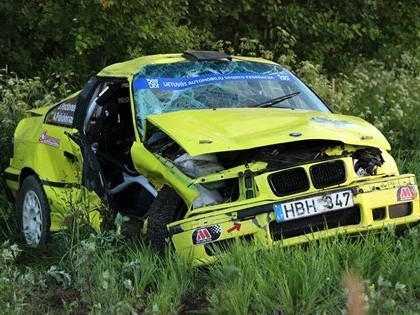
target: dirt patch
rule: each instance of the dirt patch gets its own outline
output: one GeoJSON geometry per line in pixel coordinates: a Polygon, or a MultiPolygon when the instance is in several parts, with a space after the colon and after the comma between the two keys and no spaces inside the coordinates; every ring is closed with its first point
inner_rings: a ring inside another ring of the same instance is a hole
{"type": "Polygon", "coordinates": [[[41,290],[36,292],[28,298],[27,303],[30,305],[31,309],[28,313],[39,314],[43,313],[58,314],[62,314],[81,315],[88,314],[89,310],[86,304],[82,301],[80,292],[74,288],[65,288],[54,286],[55,287],[50,287],[46,290],[41,290]]]}
{"type": "Polygon", "coordinates": [[[208,312],[209,303],[207,299],[203,296],[198,294],[190,293],[191,294],[184,295],[182,299],[182,306],[179,312],[180,315],[193,314],[207,314],[208,312]]]}

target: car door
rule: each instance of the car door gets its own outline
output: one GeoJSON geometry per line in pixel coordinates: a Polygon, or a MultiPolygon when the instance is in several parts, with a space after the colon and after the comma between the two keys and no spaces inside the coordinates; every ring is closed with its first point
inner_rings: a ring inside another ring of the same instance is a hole
{"type": "Polygon", "coordinates": [[[126,80],[111,78],[93,78],[88,81],[79,96],[76,106],[73,124],[73,131],[67,135],[72,146],[72,151],[69,158],[78,161],[81,171],[80,183],[83,188],[99,197],[103,206],[101,210],[109,212],[115,205],[112,200],[116,193],[112,189],[123,181],[122,170],[124,159],[123,152],[127,152],[131,146],[130,142],[124,144],[124,141],[134,136],[129,98],[128,84],[126,80]],[[116,178],[120,176],[120,181],[116,178]]]}
{"type": "Polygon", "coordinates": [[[77,161],[80,171],[80,177],[79,181],[81,186],[94,193],[107,205],[108,204],[109,194],[107,194],[102,170],[95,154],[95,147],[89,138],[87,132],[93,115],[96,108],[96,103],[107,89],[107,85],[106,81],[100,80],[93,76],[85,85],[78,98],[76,105],[74,119],[72,124],[73,128],[72,132],[66,134],[71,145],[71,152],[68,158],[77,161]]]}
{"type": "Polygon", "coordinates": [[[73,136],[77,134],[77,129],[73,128],[73,123],[75,111],[80,94],[76,93],[50,109],[46,114],[45,119],[38,132],[37,164],[43,185],[54,211],[51,212],[51,230],[58,230],[63,223],[68,222],[68,218],[72,216],[81,209],[86,209],[87,214],[90,209],[84,204],[86,200],[90,200],[89,204],[94,205],[93,199],[86,192],[81,184],[83,176],[83,156],[80,147],[74,143],[73,136]]]}

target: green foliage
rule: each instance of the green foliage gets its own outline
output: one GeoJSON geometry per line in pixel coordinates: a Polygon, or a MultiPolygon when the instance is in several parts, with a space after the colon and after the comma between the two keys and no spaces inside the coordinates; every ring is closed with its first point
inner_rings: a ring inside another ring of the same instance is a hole
{"type": "Polygon", "coordinates": [[[405,56],[420,58],[419,44],[419,23],[420,6],[418,1],[389,1],[365,0],[338,2],[333,0],[300,2],[295,0],[283,1],[270,0],[264,5],[254,0],[243,0],[232,4],[215,0],[209,0],[204,2],[190,1],[189,6],[191,23],[197,27],[202,35],[203,45],[208,48],[216,40],[228,41],[235,51],[240,51],[241,38],[250,38],[258,41],[267,50],[272,52],[274,60],[279,60],[292,50],[298,60],[308,60],[315,64],[319,64],[332,76],[342,72],[351,73],[353,67],[362,60],[373,58],[385,62],[387,67],[409,67],[419,72],[418,62],[407,64],[405,56]]]}
{"type": "Polygon", "coordinates": [[[331,83],[323,73],[320,65],[315,65],[308,61],[304,61],[299,63],[296,67],[295,71],[298,76],[304,80],[306,84],[310,86],[317,94],[320,97],[329,105],[334,104],[336,96],[339,93],[332,88],[331,83]]]}
{"type": "Polygon", "coordinates": [[[193,267],[190,262],[171,253],[161,258],[139,240],[125,240],[114,233],[92,234],[74,244],[73,255],[67,255],[69,248],[50,251],[63,243],[54,237],[52,247],[44,249],[21,249],[17,245],[6,242],[0,246],[0,304],[5,312],[17,314],[30,313],[49,313],[72,314],[76,313],[107,314],[171,314],[197,312],[216,314],[334,314],[345,313],[349,302],[349,290],[342,278],[348,274],[359,275],[364,308],[373,314],[388,313],[415,313],[420,311],[420,304],[416,302],[420,291],[420,275],[412,271],[420,268],[420,252],[418,248],[419,228],[411,228],[403,238],[398,237],[391,228],[379,234],[370,233],[357,238],[335,237],[309,243],[303,246],[260,248],[252,244],[235,243],[217,262],[205,269],[193,267]]]}
{"type": "Polygon", "coordinates": [[[6,188],[4,184],[0,178],[0,241],[1,241],[13,238],[14,235],[16,235],[16,230],[14,218],[14,209],[11,203],[7,199],[5,194],[6,188]]]}
{"type": "MultiPolygon", "coordinates": [[[[242,0],[231,3],[219,0],[195,1],[182,0],[161,2],[153,0],[35,1],[24,2],[5,0],[0,3],[0,69],[0,121],[3,129],[0,135],[0,171],[6,167],[12,154],[12,138],[15,127],[28,109],[53,103],[75,87],[79,88],[86,78],[108,64],[152,53],[177,52],[190,48],[216,49],[239,55],[259,56],[276,61],[296,72],[337,112],[361,116],[378,127],[391,142],[401,172],[412,172],[420,177],[417,107],[420,94],[418,87],[420,70],[420,4],[415,0],[399,1],[358,0],[353,2],[321,1],[284,1],[270,0],[264,5],[255,0],[242,0]]],[[[392,230],[379,236],[371,235],[356,239],[336,238],[311,243],[304,247],[261,249],[237,243],[229,253],[208,269],[197,269],[172,253],[160,258],[139,240],[125,240],[118,231],[96,234],[87,229],[82,216],[75,219],[69,230],[55,235],[48,248],[22,250],[17,246],[7,242],[0,245],[0,305],[3,312],[11,314],[45,313],[76,314],[123,314],[146,313],[158,314],[198,312],[218,314],[274,313],[289,314],[330,314],[345,313],[348,290],[343,287],[342,276],[354,270],[363,280],[365,306],[372,313],[419,313],[420,279],[420,253],[418,249],[419,228],[411,229],[405,238],[397,238],[392,230]]],[[[13,207],[6,200],[3,187],[0,182],[0,239],[14,238],[13,207]]]]}
{"type": "Polygon", "coordinates": [[[63,75],[72,72],[78,73],[77,83],[81,84],[90,75],[107,64],[146,54],[181,51],[190,48],[211,48],[217,43],[226,43],[236,52],[246,53],[246,44],[253,42],[271,52],[273,60],[280,60],[285,56],[292,56],[299,60],[308,60],[315,64],[319,64],[332,76],[342,72],[351,73],[353,66],[364,59],[376,59],[385,63],[387,67],[406,67],[418,74],[420,70],[418,60],[420,56],[419,43],[420,5],[416,0],[398,1],[360,0],[349,2],[338,2],[333,0],[300,2],[295,0],[280,1],[270,0],[264,5],[255,0],[244,0],[233,2],[224,2],[219,0],[193,1],[183,0],[162,2],[154,0],[104,0],[84,1],[74,0],[62,2],[52,1],[20,2],[6,0],[0,3],[0,18],[2,25],[0,32],[0,67],[7,67],[23,75],[32,77],[57,72],[63,75]]]}
{"type": "MultiPolygon", "coordinates": [[[[362,238],[355,239],[343,238],[334,238],[311,243],[304,247],[274,248],[270,251],[257,249],[252,245],[237,245],[211,268],[208,275],[212,289],[208,289],[210,306],[213,313],[222,314],[230,313],[239,314],[270,314],[274,313],[289,314],[334,314],[345,313],[347,294],[346,289],[342,287],[342,276],[351,270],[362,276],[365,293],[366,307],[374,313],[403,313],[411,310],[415,312],[419,306],[411,304],[411,297],[418,288],[416,279],[410,280],[409,275],[413,267],[414,259],[418,254],[418,250],[408,250],[415,238],[399,239],[394,236],[394,232],[391,230],[381,235],[369,234],[362,238]],[[400,273],[396,270],[405,270],[400,273]]],[[[419,233],[415,228],[411,233],[419,233]]]]}
{"type": "MultiPolygon", "coordinates": [[[[13,133],[20,119],[24,117],[27,110],[41,106],[51,104],[55,102],[68,92],[67,87],[66,78],[62,79],[61,77],[57,76],[43,82],[39,77],[28,79],[23,79],[16,76],[16,74],[0,73],[0,121],[1,125],[0,142],[1,151],[0,162],[0,171],[3,171],[9,164],[9,160],[13,152],[13,133]]],[[[0,237],[4,239],[10,238],[15,234],[14,217],[14,210],[12,205],[6,201],[5,183],[0,176],[0,237]]]]}
{"type": "Polygon", "coordinates": [[[0,67],[6,67],[21,74],[32,76],[58,73],[65,75],[73,71],[79,74],[76,83],[81,84],[93,73],[108,64],[129,59],[144,54],[180,51],[196,46],[197,40],[193,37],[194,32],[186,24],[186,1],[167,1],[164,6],[160,1],[152,0],[131,1],[127,0],[106,0],[84,1],[74,0],[62,2],[50,1],[20,3],[11,0],[0,3],[0,17],[2,24],[0,31],[0,54],[4,59],[0,61],[0,67]]]}
{"type": "Polygon", "coordinates": [[[182,299],[184,295],[188,298],[188,297],[192,291],[196,290],[194,283],[197,275],[197,270],[193,267],[192,263],[179,258],[173,253],[168,253],[163,261],[160,261],[160,265],[154,278],[156,288],[149,298],[147,311],[163,314],[178,314],[182,306],[182,299]]]}
{"type": "Polygon", "coordinates": [[[191,289],[190,285],[198,269],[193,269],[191,263],[186,262],[171,253],[163,260],[141,242],[132,240],[124,240],[118,235],[113,232],[91,234],[86,238],[81,240],[64,255],[61,264],[72,271],[73,284],[94,313],[121,313],[125,314],[137,312],[160,313],[165,314],[178,312],[182,305],[182,298],[186,291],[191,289]],[[72,255],[68,255],[71,251],[72,255]]]}
{"type": "Polygon", "coordinates": [[[27,282],[31,283],[33,278],[31,272],[27,269],[27,277],[24,277],[18,270],[14,262],[19,254],[19,247],[15,244],[9,244],[9,242],[4,242],[0,247],[1,252],[0,263],[0,305],[2,306],[2,310],[6,313],[18,313],[23,311],[23,301],[26,294],[27,282]]]}
{"type": "Polygon", "coordinates": [[[354,71],[352,75],[340,80],[337,89],[339,92],[335,100],[335,109],[340,112],[360,116],[373,124],[382,131],[391,143],[396,149],[415,150],[419,144],[419,140],[415,130],[420,130],[420,122],[417,118],[418,112],[418,100],[420,97],[420,91],[418,87],[420,77],[414,76],[404,69],[396,69],[386,70],[383,64],[375,62],[361,63],[354,71]]]}
{"type": "Polygon", "coordinates": [[[0,73],[0,120],[2,128],[0,135],[0,146],[2,149],[2,153],[0,157],[0,170],[8,165],[8,160],[12,155],[12,150],[13,146],[12,141],[14,131],[20,119],[24,117],[26,111],[40,106],[52,104],[69,92],[67,88],[67,83],[59,77],[45,81],[43,81],[38,77],[27,79],[20,78],[14,74],[4,74],[0,73]]]}
{"type": "Polygon", "coordinates": [[[401,173],[411,173],[415,174],[418,179],[420,175],[420,163],[417,161],[420,161],[420,150],[409,150],[401,149],[399,150],[394,150],[393,155],[396,160],[398,166],[401,173]]]}

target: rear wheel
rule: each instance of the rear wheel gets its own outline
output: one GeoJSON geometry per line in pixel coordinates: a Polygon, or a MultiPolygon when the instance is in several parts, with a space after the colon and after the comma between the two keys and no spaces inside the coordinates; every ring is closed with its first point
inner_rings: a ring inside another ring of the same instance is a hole
{"type": "Polygon", "coordinates": [[[176,192],[168,187],[166,186],[161,189],[152,204],[148,212],[147,237],[154,249],[162,253],[170,242],[170,237],[169,232],[166,226],[168,224],[179,218],[181,209],[183,202],[176,192]]]}
{"type": "Polygon", "coordinates": [[[22,232],[26,243],[30,246],[35,247],[45,243],[49,235],[50,225],[50,209],[44,190],[37,176],[31,175],[24,180],[20,190],[17,202],[17,220],[18,226],[22,232]]]}

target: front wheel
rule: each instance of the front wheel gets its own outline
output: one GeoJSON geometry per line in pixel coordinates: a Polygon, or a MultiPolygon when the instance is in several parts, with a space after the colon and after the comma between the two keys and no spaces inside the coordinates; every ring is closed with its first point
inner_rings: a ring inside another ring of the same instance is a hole
{"type": "Polygon", "coordinates": [[[183,204],[182,200],[175,191],[165,185],[159,192],[156,198],[152,203],[148,213],[147,233],[147,237],[150,242],[152,247],[159,252],[162,253],[170,242],[169,241],[170,236],[167,227],[168,224],[179,218],[180,214],[180,210],[183,204]]]}
{"type": "Polygon", "coordinates": [[[37,176],[31,175],[24,180],[20,190],[17,202],[17,220],[18,226],[22,232],[28,246],[36,247],[45,243],[49,235],[50,225],[50,209],[44,190],[37,176]]]}

